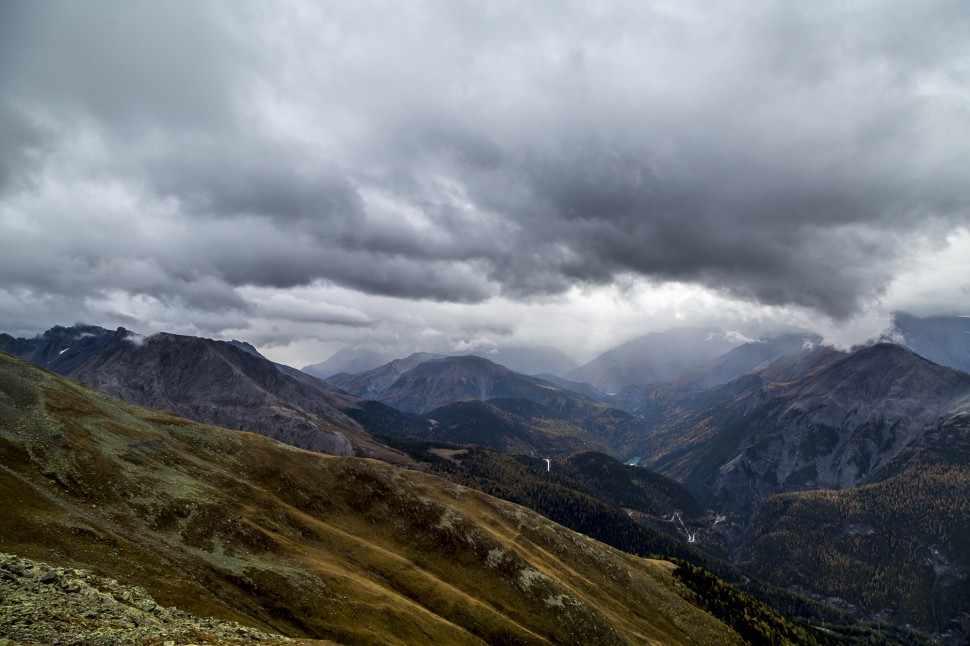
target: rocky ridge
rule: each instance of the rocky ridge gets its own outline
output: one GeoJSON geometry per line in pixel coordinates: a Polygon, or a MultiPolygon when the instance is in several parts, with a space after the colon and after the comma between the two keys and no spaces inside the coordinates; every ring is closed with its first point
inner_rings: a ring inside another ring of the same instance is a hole
{"type": "Polygon", "coordinates": [[[198,617],[173,607],[162,607],[142,588],[120,584],[116,580],[96,575],[86,570],[54,567],[41,562],[0,552],[0,643],[36,643],[64,645],[81,644],[99,646],[134,644],[248,644],[255,643],[272,644],[295,643],[290,638],[266,633],[232,621],[198,617]]]}
{"type": "Polygon", "coordinates": [[[113,331],[91,326],[77,326],[70,328],[56,327],[33,339],[16,339],[0,334],[0,348],[56,373],[80,380],[105,393],[135,404],[173,412],[195,421],[257,433],[297,447],[330,454],[381,458],[400,463],[402,457],[379,442],[365,429],[338,409],[352,406],[359,400],[312,376],[265,359],[253,347],[238,341],[229,342],[165,333],[143,336],[123,328],[113,331]]]}

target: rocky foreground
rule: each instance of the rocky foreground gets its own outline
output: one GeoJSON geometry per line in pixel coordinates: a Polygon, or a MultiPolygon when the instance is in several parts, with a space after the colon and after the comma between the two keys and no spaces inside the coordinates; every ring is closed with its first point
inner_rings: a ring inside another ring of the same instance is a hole
{"type": "Polygon", "coordinates": [[[61,645],[182,644],[271,644],[294,643],[285,637],[267,634],[234,622],[198,617],[179,610],[160,606],[141,588],[123,585],[114,580],[95,575],[84,570],[60,568],[8,554],[0,553],[0,644],[20,643],[61,645]]]}

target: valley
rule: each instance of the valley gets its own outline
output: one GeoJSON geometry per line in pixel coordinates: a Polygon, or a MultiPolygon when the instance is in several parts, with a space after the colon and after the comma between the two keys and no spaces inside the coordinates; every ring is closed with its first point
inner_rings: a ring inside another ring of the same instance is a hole
{"type": "MultiPolygon", "coordinates": [[[[291,637],[368,642],[392,627],[379,621],[373,633],[347,632],[292,613],[288,595],[310,591],[293,578],[264,588],[261,559],[339,535],[360,545],[359,529],[390,520],[404,534],[430,532],[419,546],[325,547],[361,562],[386,549],[413,563],[419,550],[466,562],[445,528],[455,523],[444,506],[436,523],[402,518],[428,504],[484,494],[522,506],[541,517],[631,556],[671,558],[721,582],[706,591],[713,595],[723,583],[762,608],[773,630],[808,630],[795,643],[923,643],[910,626],[933,638],[957,644],[970,611],[970,563],[966,563],[970,490],[970,375],[929,361],[898,344],[876,343],[850,351],[836,351],[803,334],[738,344],[665,380],[629,386],[612,395],[550,374],[548,380],[517,373],[484,357],[416,354],[356,374],[338,373],[325,381],[268,360],[246,343],[77,327],[57,328],[34,340],[0,337],[1,347],[133,404],[164,409],[154,413],[86,401],[97,397],[10,363],[2,383],[6,405],[8,457],[20,455],[70,496],[51,498],[49,489],[7,464],[11,488],[44,517],[65,513],[89,535],[132,557],[153,545],[171,561],[205,575],[147,590],[165,602],[291,637]],[[185,481],[186,473],[202,473],[225,489],[241,477],[271,478],[286,511],[268,515],[245,502],[224,500],[209,486],[185,481]],[[97,464],[110,488],[168,491],[163,502],[144,505],[100,493],[82,472],[97,464]],[[341,509],[364,517],[331,523],[300,505],[330,510],[290,469],[317,474],[315,489],[345,501],[341,509]],[[347,458],[333,467],[300,462],[303,448],[347,458]],[[257,433],[240,445],[212,427],[184,426],[197,422],[257,433]],[[243,470],[231,477],[210,461],[223,454],[243,470]],[[116,427],[126,438],[123,448],[98,449],[116,427]],[[36,444],[41,419],[64,429],[36,444]],[[247,459],[279,462],[270,472],[238,457],[244,445],[247,459]],[[41,403],[44,412],[18,417],[19,406],[41,403]],[[72,496],[97,500],[98,513],[72,502],[72,496]],[[363,502],[357,484],[367,481],[375,501],[363,502]],[[204,449],[167,446],[193,437],[204,449]],[[190,601],[171,596],[175,589],[196,589],[190,601]],[[51,384],[38,390],[10,374],[51,384]],[[269,611],[262,596],[272,589],[277,600],[269,611]],[[280,454],[273,439],[295,447],[280,454]],[[239,540],[257,542],[237,553],[239,540]],[[364,467],[357,456],[380,460],[364,467]],[[621,463],[639,455],[638,467],[621,463]]],[[[28,558],[55,558],[53,565],[93,566],[60,538],[26,539],[6,537],[1,548],[28,558]]],[[[392,586],[407,598],[402,613],[428,588],[427,575],[456,587],[457,570],[426,572],[419,575],[405,567],[392,586]]],[[[524,620],[498,617],[488,643],[524,620]]],[[[472,554],[501,536],[489,531],[467,543],[472,554]]],[[[34,510],[10,520],[38,530],[34,510]]],[[[98,572],[122,581],[133,579],[134,569],[98,572]]],[[[604,635],[618,630],[614,615],[602,615],[604,635]]],[[[602,612],[597,602],[584,598],[583,617],[602,612]]],[[[303,572],[308,562],[286,556],[287,568],[303,572]]],[[[472,516],[497,519],[477,501],[472,516]]],[[[411,617],[426,635],[439,629],[411,617]]],[[[348,563],[323,560],[336,573],[348,563]]],[[[382,603],[377,591],[360,604],[382,603]]],[[[481,603],[482,590],[464,592],[481,603]]],[[[550,577],[552,570],[522,565],[550,577]]]]}

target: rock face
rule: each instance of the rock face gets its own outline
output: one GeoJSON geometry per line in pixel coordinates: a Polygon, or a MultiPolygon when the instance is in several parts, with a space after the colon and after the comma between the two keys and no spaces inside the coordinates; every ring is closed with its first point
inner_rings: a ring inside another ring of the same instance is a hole
{"type": "Polygon", "coordinates": [[[358,424],[337,409],[355,405],[356,399],[309,375],[270,362],[246,344],[161,333],[145,337],[121,328],[114,332],[90,326],[73,328],[54,328],[35,340],[3,340],[6,350],[53,371],[85,382],[103,392],[136,404],[169,411],[194,420],[223,427],[254,432],[302,448],[335,455],[359,455],[395,459],[397,454],[383,446],[358,424]]]}
{"type": "Polygon", "coordinates": [[[272,644],[292,643],[289,638],[270,634],[230,621],[197,617],[174,608],[163,608],[142,588],[120,584],[112,579],[95,575],[85,570],[55,567],[29,559],[0,552],[0,638],[22,643],[106,646],[151,643],[272,644]]]}
{"type": "Polygon", "coordinates": [[[939,640],[948,644],[966,644],[970,638],[970,479],[970,414],[965,410],[932,423],[891,462],[874,472],[863,487],[840,490],[796,492],[769,497],[755,521],[744,551],[745,569],[764,579],[810,589],[823,596],[840,598],[866,613],[899,623],[909,622],[950,638],[939,640]]]}

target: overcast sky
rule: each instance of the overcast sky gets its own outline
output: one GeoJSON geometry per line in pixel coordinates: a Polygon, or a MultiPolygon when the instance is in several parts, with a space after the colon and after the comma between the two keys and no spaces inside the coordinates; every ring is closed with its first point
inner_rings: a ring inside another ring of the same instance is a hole
{"type": "Polygon", "coordinates": [[[813,327],[838,344],[861,340],[884,329],[890,310],[970,315],[970,4],[963,0],[825,2],[648,0],[569,2],[350,1],[332,2],[6,0],[0,4],[0,330],[23,336],[75,321],[248,340],[272,358],[300,366],[356,344],[401,351],[552,343],[579,361],[643,333],[679,325],[719,323],[752,334],[779,326],[813,327]]]}

